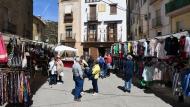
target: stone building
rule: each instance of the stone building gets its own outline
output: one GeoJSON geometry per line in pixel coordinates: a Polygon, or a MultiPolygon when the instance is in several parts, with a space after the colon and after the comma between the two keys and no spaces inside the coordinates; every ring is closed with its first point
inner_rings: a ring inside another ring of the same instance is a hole
{"type": "Polygon", "coordinates": [[[82,0],[59,0],[59,11],[58,28],[58,43],[61,44],[68,46],[73,47],[78,49],[77,55],[79,55],[79,56],[83,54],[83,49],[81,45],[81,31],[80,33],[81,25],[81,8],[80,1],[82,0]]]}
{"type": "Polygon", "coordinates": [[[130,21],[131,19],[130,25],[131,23],[131,34],[133,38],[133,39],[137,40],[140,39],[149,38],[153,38],[157,36],[160,36],[165,35],[170,33],[171,29],[170,30],[170,25],[171,25],[169,17],[165,12],[165,7],[166,3],[170,0],[131,0],[131,17],[130,21]]]}
{"type": "Polygon", "coordinates": [[[33,16],[33,40],[38,41],[43,41],[43,36],[46,36],[44,35],[45,33],[44,32],[46,24],[45,23],[41,18],[42,17],[33,16]]]}
{"type": "Polygon", "coordinates": [[[1,15],[0,22],[0,32],[7,33],[15,34],[16,35],[20,35],[18,36],[23,37],[28,39],[32,39],[32,25],[33,7],[33,0],[0,0],[0,17],[1,15]]]}

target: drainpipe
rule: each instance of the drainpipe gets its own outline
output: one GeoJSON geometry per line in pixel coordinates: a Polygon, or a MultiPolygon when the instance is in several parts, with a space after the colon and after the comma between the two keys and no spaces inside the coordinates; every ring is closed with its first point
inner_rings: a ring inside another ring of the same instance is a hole
{"type": "Polygon", "coordinates": [[[147,2],[148,7],[147,5],[148,9],[147,16],[148,17],[147,20],[147,28],[148,26],[147,31],[147,37],[149,38],[150,37],[149,34],[149,27],[150,21],[149,23],[150,19],[148,18],[150,18],[149,14],[150,16],[149,12],[149,8],[150,4],[149,0],[147,2]]]}
{"type": "Polygon", "coordinates": [[[131,36],[130,32],[131,30],[131,22],[130,24],[131,16],[130,14],[132,13],[130,13],[131,11],[130,4],[130,0],[126,0],[126,4],[127,8],[126,14],[127,22],[126,20],[127,28],[127,41],[132,39],[131,36]]]}

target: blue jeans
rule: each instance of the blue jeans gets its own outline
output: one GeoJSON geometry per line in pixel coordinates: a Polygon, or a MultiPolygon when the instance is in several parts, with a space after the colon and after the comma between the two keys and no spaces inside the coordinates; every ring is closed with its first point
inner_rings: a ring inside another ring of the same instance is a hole
{"type": "Polygon", "coordinates": [[[98,82],[97,84],[98,80],[99,79],[94,79],[93,77],[92,81],[93,91],[97,93],[98,93],[98,82]]]}
{"type": "Polygon", "coordinates": [[[131,90],[132,78],[128,79],[126,79],[124,85],[125,83],[124,87],[124,90],[126,90],[130,91],[131,90]]]}
{"type": "Polygon", "coordinates": [[[75,99],[80,98],[81,95],[80,94],[82,90],[83,83],[83,79],[82,79],[79,77],[73,77],[73,78],[75,82],[75,92],[74,93],[75,99]]]}

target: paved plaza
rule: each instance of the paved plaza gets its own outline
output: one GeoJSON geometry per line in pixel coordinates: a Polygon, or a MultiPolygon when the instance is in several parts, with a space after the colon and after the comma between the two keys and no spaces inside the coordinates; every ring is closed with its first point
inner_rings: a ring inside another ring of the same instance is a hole
{"type": "MultiPolygon", "coordinates": [[[[59,84],[55,85],[51,88],[48,84],[48,82],[47,82],[40,87],[37,91],[33,97],[33,103],[32,107],[173,107],[181,107],[179,106],[184,107],[188,106],[183,104],[179,104],[173,99],[169,99],[170,101],[168,102],[162,98],[153,93],[147,93],[142,89],[140,89],[134,86],[132,88],[132,92],[130,93],[125,93],[117,87],[124,85],[122,79],[113,74],[112,73],[110,77],[103,79],[99,79],[98,83],[99,85],[99,94],[93,97],[91,92],[90,94],[90,90],[92,87],[91,83],[92,82],[87,79],[85,79],[84,85],[85,95],[82,96],[81,102],[77,102],[73,101],[73,98],[72,91],[74,87],[74,82],[72,79],[72,74],[71,69],[66,69],[65,74],[64,80],[64,84],[59,84]]],[[[157,89],[158,91],[163,89],[157,89]]]]}

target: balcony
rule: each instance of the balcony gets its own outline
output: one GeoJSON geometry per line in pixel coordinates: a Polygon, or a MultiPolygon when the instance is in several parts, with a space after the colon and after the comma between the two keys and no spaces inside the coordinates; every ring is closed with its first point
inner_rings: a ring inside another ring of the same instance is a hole
{"type": "Polygon", "coordinates": [[[72,23],[73,21],[73,14],[72,13],[70,14],[65,14],[64,17],[64,23],[72,23]]]}
{"type": "Polygon", "coordinates": [[[152,28],[155,28],[163,26],[162,25],[161,16],[159,16],[157,17],[152,19],[152,28]]]}
{"type": "Polygon", "coordinates": [[[75,40],[76,36],[76,33],[66,34],[66,33],[60,37],[61,41],[66,43],[67,41],[67,43],[72,42],[76,42],[76,38],[75,40]]]}
{"type": "Polygon", "coordinates": [[[88,43],[97,43],[95,42],[102,43],[109,43],[118,42],[117,37],[117,35],[114,39],[114,37],[106,37],[105,35],[101,35],[97,38],[92,38],[85,36],[84,35],[83,42],[88,43]]]}
{"type": "MultiPolygon", "coordinates": [[[[165,6],[165,10],[167,15],[168,14],[177,10],[179,10],[183,8],[186,8],[185,11],[189,11],[190,7],[189,5],[189,7],[187,10],[186,6],[187,8],[189,4],[190,6],[190,0],[174,0],[170,2],[168,2],[165,6]]],[[[177,12],[180,13],[182,12],[177,12]]]]}

